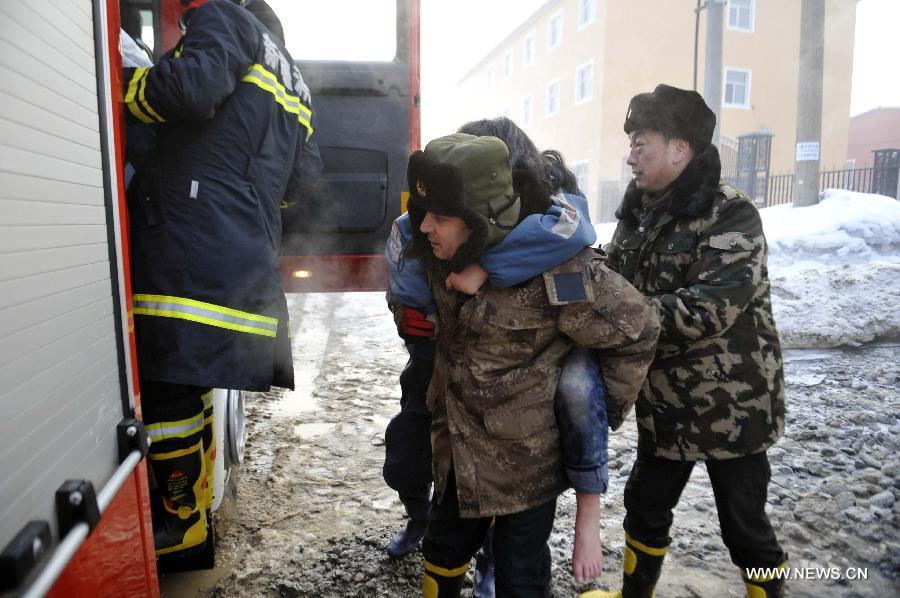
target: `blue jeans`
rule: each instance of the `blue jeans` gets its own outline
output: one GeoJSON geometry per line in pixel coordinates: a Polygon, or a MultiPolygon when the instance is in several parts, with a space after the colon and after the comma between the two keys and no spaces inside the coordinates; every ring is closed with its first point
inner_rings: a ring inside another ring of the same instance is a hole
{"type": "Polygon", "coordinates": [[[605,403],[606,389],[598,357],[593,351],[576,347],[569,353],[563,367],[558,384],[555,399],[555,413],[559,432],[565,471],[571,486],[579,493],[601,494],[606,492],[608,481],[608,422],[605,403]]]}

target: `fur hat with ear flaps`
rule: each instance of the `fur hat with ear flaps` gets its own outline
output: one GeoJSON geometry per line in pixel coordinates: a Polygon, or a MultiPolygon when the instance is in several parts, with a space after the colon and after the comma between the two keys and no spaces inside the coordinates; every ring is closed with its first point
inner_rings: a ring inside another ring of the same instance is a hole
{"type": "Polygon", "coordinates": [[[413,238],[405,254],[411,257],[422,257],[431,251],[426,235],[419,230],[426,212],[447,216],[462,218],[471,233],[449,262],[451,270],[458,272],[477,259],[487,247],[500,242],[519,222],[520,200],[513,190],[513,175],[509,162],[509,151],[504,142],[495,137],[480,137],[459,133],[431,140],[423,151],[418,150],[410,156],[407,173],[410,195],[408,206],[413,238]]]}
{"type": "Polygon", "coordinates": [[[716,125],[716,116],[705,103],[702,96],[695,91],[681,89],[660,83],[651,93],[642,93],[635,96],[630,101],[624,125],[624,132],[629,135],[634,131],[647,130],[658,131],[670,139],[677,138],[688,140],[695,153],[701,153],[710,145],[716,125]]]}

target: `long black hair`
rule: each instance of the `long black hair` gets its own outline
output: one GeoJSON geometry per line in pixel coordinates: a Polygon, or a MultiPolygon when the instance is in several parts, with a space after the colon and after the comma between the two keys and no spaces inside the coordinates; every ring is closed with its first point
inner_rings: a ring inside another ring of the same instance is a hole
{"type": "Polygon", "coordinates": [[[531,214],[546,212],[550,204],[550,196],[558,192],[581,194],[578,188],[575,175],[567,167],[562,155],[557,150],[547,150],[540,152],[527,134],[510,119],[503,116],[491,119],[482,119],[469,122],[459,128],[458,132],[479,136],[495,136],[505,142],[510,152],[510,162],[513,172],[513,190],[520,195],[522,206],[519,221],[531,214]]]}

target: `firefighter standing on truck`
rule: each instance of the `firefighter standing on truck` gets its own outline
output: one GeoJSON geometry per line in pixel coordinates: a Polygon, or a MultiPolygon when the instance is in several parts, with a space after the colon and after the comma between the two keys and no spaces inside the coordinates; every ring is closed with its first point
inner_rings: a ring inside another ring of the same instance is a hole
{"type": "Polygon", "coordinates": [[[281,39],[235,0],[183,0],[185,35],[154,67],[125,69],[124,99],[130,118],[157,126],[158,140],[152,171],[143,173],[141,187],[132,195],[133,297],[144,420],[151,442],[149,463],[158,491],[151,496],[156,553],[161,555],[205,545],[211,504],[213,459],[211,387],[264,391],[273,385],[294,388],[287,309],[280,278],[281,208],[286,192],[298,189],[304,177],[321,171],[309,91],[281,39]]]}

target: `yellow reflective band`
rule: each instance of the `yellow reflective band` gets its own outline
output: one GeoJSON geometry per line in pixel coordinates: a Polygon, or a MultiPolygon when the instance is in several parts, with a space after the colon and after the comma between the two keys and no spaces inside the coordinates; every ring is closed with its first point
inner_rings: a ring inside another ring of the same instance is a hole
{"type": "Polygon", "coordinates": [[[187,448],[165,453],[160,453],[156,454],[151,452],[147,456],[152,460],[167,460],[176,458],[191,454],[202,450],[202,439],[200,442],[187,448]]]}
{"type": "Polygon", "coordinates": [[[426,570],[446,578],[450,578],[457,577],[465,573],[468,570],[469,562],[459,567],[452,569],[444,568],[433,564],[426,560],[424,564],[426,570]]]}
{"type": "Polygon", "coordinates": [[[653,556],[663,556],[667,553],[668,547],[657,548],[648,546],[636,540],[627,533],[625,535],[626,542],[640,551],[653,556]]]}
{"type": "Polygon", "coordinates": [[[141,104],[145,112],[161,123],[166,121],[150,106],[145,97],[145,90],[148,78],[148,70],[145,68],[145,72],[140,83],[140,87],[138,95],[141,104]]]}
{"type": "Polygon", "coordinates": [[[182,45],[175,50],[174,55],[176,58],[180,57],[183,51],[184,47],[183,45],[182,45]]]}
{"type": "Polygon", "coordinates": [[[226,329],[275,338],[278,324],[278,319],[232,309],[205,302],[179,297],[144,294],[135,294],[133,297],[134,313],[140,315],[177,318],[226,329]]]}
{"type": "Polygon", "coordinates": [[[135,99],[139,85],[146,73],[147,69],[139,66],[135,71],[129,83],[124,101],[130,112],[141,121],[149,124],[154,122],[151,118],[143,113],[138,106],[135,99]]]}
{"type": "Polygon", "coordinates": [[[203,428],[203,414],[201,413],[188,419],[150,424],[145,426],[146,433],[154,442],[164,440],[170,438],[184,438],[201,432],[203,428]]]}
{"type": "Polygon", "coordinates": [[[285,87],[279,82],[275,74],[268,70],[263,66],[257,63],[251,66],[249,70],[248,77],[255,74],[269,80],[268,83],[276,88],[280,94],[293,104],[297,105],[300,111],[308,117],[312,116],[312,110],[301,103],[299,97],[289,93],[285,87]]]}
{"type": "Polygon", "coordinates": [[[312,135],[313,131],[310,120],[312,115],[311,109],[302,104],[297,96],[290,94],[284,86],[280,83],[275,75],[259,64],[255,64],[250,67],[248,74],[243,77],[242,81],[251,83],[272,94],[276,102],[282,106],[287,112],[297,115],[299,121],[307,130],[306,141],[312,135]]]}
{"type": "Polygon", "coordinates": [[[206,408],[212,407],[213,403],[212,399],[213,391],[211,390],[201,396],[205,409],[206,408]]]}

